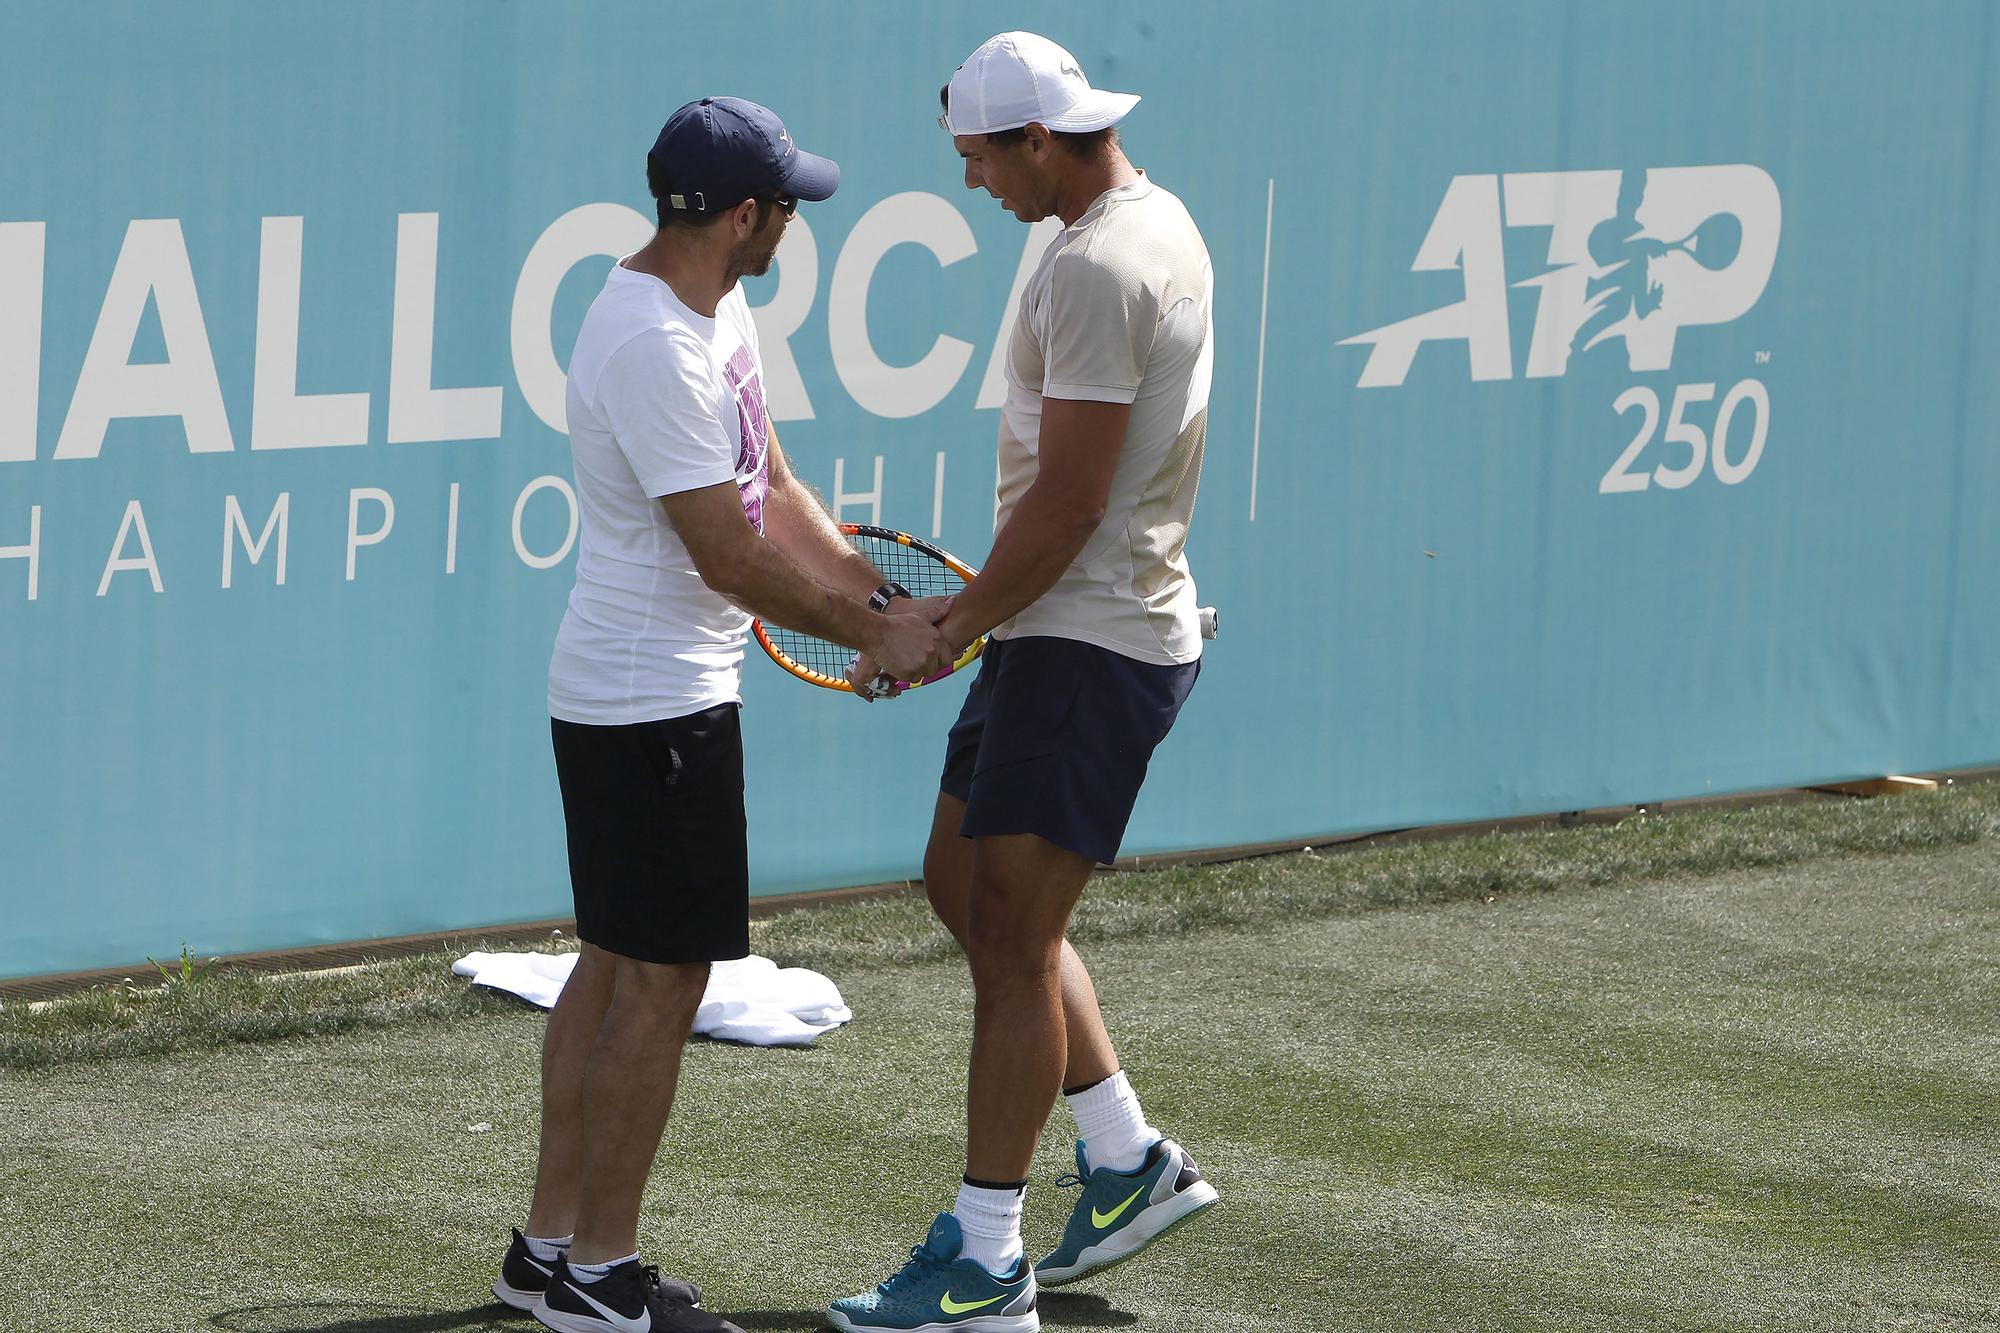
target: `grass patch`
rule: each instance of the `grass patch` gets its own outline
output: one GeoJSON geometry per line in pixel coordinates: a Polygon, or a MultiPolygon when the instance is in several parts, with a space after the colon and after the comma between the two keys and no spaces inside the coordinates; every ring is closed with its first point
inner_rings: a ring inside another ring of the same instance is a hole
{"type": "MultiPolygon", "coordinates": [[[[1885,857],[1879,835],[1847,827],[1844,853],[1701,875],[1668,870],[1587,892],[1466,893],[1467,880],[1371,881],[1393,907],[1357,888],[1325,913],[1166,935],[1115,932],[1086,948],[1115,1041],[1153,1122],[1192,1148],[1224,1203],[1154,1253],[1042,1301],[1044,1327],[1203,1333],[1618,1333],[1693,1330],[1970,1333],[2000,1326],[2000,1071],[2000,840],[1976,822],[1904,828],[1923,850],[1885,857]]],[[[539,1015],[506,1002],[484,1012],[154,1058],[0,1072],[0,1229],[21,1257],[0,1297],[0,1329],[188,1333],[517,1333],[485,1287],[527,1200],[537,1129],[539,1015]],[[78,1267],[78,1238],[116,1262],[78,1267]]],[[[693,1043],[640,1228],[647,1259],[702,1283],[710,1305],[753,1333],[807,1333],[825,1302],[884,1277],[958,1182],[971,989],[961,960],[836,969],[857,1021],[800,1051],[693,1043]]],[[[1037,1256],[1062,1227],[1070,1118],[1058,1106],[1030,1177],[1025,1238],[1037,1256]]],[[[1965,808],[1954,795],[1929,806],[1832,806],[1834,815],[1924,821],[1965,808]]],[[[1563,889],[1622,861],[1608,853],[1522,887],[1563,889]]],[[[1149,874],[1106,881],[1118,893],[1173,878],[1149,874]]],[[[1287,858],[1303,877],[1346,858],[1287,858]]],[[[1561,834],[1575,847],[1604,847],[1596,829],[1561,834]]],[[[1425,846],[1365,852],[1391,866],[1425,846]]]]}
{"type": "MultiPolygon", "coordinates": [[[[2000,833],[2000,784],[1967,784],[1942,791],[1875,801],[1825,800],[1629,819],[1617,824],[1368,846],[1354,851],[1288,853],[1231,863],[1108,875],[1094,883],[1077,912],[1071,935],[1079,944],[1320,920],[1372,910],[1647,882],[1843,857],[1930,851],[1982,842],[2000,833]]],[[[468,985],[448,972],[457,947],[336,972],[270,976],[223,968],[200,973],[177,968],[165,987],[114,986],[66,997],[36,1009],[16,1004],[0,1010],[0,1068],[20,1069],[341,1033],[506,1011],[517,1002],[468,985]]],[[[918,894],[799,911],[752,924],[752,948],[783,963],[834,972],[944,960],[958,952],[918,894]]]]}
{"type": "Polygon", "coordinates": [[[518,1009],[518,1001],[468,984],[448,970],[458,952],[440,952],[381,961],[339,971],[270,975],[219,966],[190,982],[171,981],[163,986],[115,985],[66,996],[32,1008],[22,1003],[0,1010],[0,1068],[33,1069],[66,1062],[108,1060],[303,1037],[317,1037],[430,1020],[463,1018],[518,1009]]]}
{"type": "MultiPolygon", "coordinates": [[[[1985,841],[2000,833],[2000,783],[1957,786],[1937,792],[1876,801],[1828,800],[1628,819],[1620,823],[1368,846],[1352,851],[1302,851],[1227,863],[1108,875],[1095,882],[1079,904],[1070,934],[1077,943],[1099,943],[1130,937],[1323,919],[1369,910],[1696,876],[1836,857],[1930,851],[1985,841]]],[[[825,912],[796,913],[756,924],[753,945],[783,963],[840,967],[919,962],[953,956],[957,945],[937,927],[924,900],[916,896],[872,899],[825,912]]]]}

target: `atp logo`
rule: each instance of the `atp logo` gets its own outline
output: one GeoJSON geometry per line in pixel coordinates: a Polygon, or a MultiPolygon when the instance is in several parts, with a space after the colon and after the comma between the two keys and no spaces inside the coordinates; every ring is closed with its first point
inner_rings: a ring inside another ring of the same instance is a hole
{"type": "Polygon", "coordinates": [[[1782,207],[1776,183],[1754,164],[1454,176],[1412,264],[1412,272],[1457,270],[1463,274],[1464,299],[1339,341],[1371,348],[1357,385],[1363,388],[1401,386],[1424,342],[1465,341],[1473,381],[1508,380],[1516,374],[1502,228],[1548,228],[1547,271],[1511,285],[1539,291],[1525,362],[1525,378],[1561,377],[1575,354],[1622,340],[1631,372],[1668,370],[1681,329],[1732,322],[1756,305],[1772,273],[1780,239],[1782,207]]]}

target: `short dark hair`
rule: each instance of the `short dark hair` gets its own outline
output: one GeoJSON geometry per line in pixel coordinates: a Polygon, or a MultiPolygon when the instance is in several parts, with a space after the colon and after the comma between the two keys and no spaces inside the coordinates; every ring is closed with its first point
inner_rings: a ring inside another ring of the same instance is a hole
{"type": "MultiPolygon", "coordinates": [[[[1091,158],[1119,145],[1120,140],[1115,126],[1108,126],[1098,130],[1086,132],[1071,132],[1049,131],[1051,138],[1063,149],[1080,158],[1091,158]]],[[[983,136],[988,144],[999,147],[1011,147],[1026,141],[1025,127],[1012,129],[989,132],[983,136]]],[[[949,83],[940,88],[940,108],[949,116],[949,83]]]]}
{"type": "Polygon", "coordinates": [[[667,197],[674,192],[672,185],[659,165],[649,153],[647,160],[647,179],[650,192],[655,199],[658,224],[661,228],[676,227],[691,229],[706,228],[718,220],[728,210],[702,211],[672,208],[667,197]]]}

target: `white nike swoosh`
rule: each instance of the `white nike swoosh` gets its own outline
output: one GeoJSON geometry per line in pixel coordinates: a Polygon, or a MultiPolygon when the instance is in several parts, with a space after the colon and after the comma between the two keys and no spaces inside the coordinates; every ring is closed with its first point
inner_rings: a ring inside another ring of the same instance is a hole
{"type": "Polygon", "coordinates": [[[524,1255],[528,1263],[545,1277],[553,1275],[553,1267],[543,1264],[534,1258],[533,1254],[529,1252],[524,1255]]]}
{"type": "Polygon", "coordinates": [[[572,1282],[567,1284],[570,1290],[593,1308],[619,1333],[650,1333],[652,1324],[650,1309],[643,1309],[637,1318],[623,1316],[594,1298],[583,1288],[572,1282]]]}

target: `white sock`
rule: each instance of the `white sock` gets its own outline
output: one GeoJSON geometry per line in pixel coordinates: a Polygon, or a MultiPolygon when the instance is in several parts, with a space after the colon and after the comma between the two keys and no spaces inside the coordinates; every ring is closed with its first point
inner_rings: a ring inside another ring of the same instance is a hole
{"type": "Polygon", "coordinates": [[[569,1272],[575,1280],[585,1285],[591,1284],[601,1280],[608,1275],[611,1270],[625,1263],[636,1261],[640,1255],[635,1251],[633,1254],[600,1264],[582,1265],[573,1263],[569,1264],[569,1272]]]}
{"type": "Polygon", "coordinates": [[[963,1233],[963,1254],[980,1263],[989,1273],[1002,1278],[1010,1276],[1024,1254],[1021,1230],[1025,1185],[993,1189],[962,1183],[953,1211],[963,1233]]]}
{"type": "Polygon", "coordinates": [[[524,1240],[531,1257],[543,1262],[552,1262],[565,1254],[573,1242],[573,1233],[559,1237],[544,1237],[524,1236],[524,1240]]]}
{"type": "Polygon", "coordinates": [[[1078,1137],[1084,1142],[1086,1160],[1090,1168],[1127,1172],[1135,1171],[1144,1161],[1149,1148],[1164,1137],[1150,1126],[1123,1070],[1112,1076],[1065,1097],[1077,1121],[1078,1137]]]}

